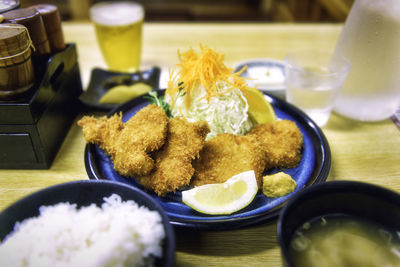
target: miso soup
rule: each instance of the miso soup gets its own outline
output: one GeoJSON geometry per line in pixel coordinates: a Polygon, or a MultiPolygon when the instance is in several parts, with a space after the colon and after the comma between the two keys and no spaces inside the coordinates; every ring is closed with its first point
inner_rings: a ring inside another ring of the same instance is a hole
{"type": "Polygon", "coordinates": [[[311,267],[315,266],[322,267],[356,267],[360,266],[365,267],[400,267],[400,232],[389,229],[385,229],[378,225],[365,220],[361,220],[353,217],[337,215],[316,218],[302,225],[295,233],[291,241],[289,251],[291,257],[296,266],[301,267],[311,267]]]}

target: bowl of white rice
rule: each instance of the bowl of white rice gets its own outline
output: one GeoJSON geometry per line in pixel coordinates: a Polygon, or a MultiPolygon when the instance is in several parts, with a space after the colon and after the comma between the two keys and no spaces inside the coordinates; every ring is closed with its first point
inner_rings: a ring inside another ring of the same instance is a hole
{"type": "Polygon", "coordinates": [[[34,193],[18,201],[0,213],[0,266],[38,266],[42,267],[75,266],[170,266],[174,266],[175,240],[174,231],[162,207],[143,192],[133,187],[122,183],[111,181],[84,180],[66,183],[53,186],[34,193]]]}

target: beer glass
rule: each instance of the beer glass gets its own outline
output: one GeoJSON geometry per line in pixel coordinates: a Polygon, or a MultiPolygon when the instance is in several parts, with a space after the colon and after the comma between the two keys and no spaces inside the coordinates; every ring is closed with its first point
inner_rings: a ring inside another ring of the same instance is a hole
{"type": "Polygon", "coordinates": [[[131,72],[139,70],[141,61],[142,43],[142,32],[144,16],[144,9],[140,4],[133,2],[125,2],[111,1],[109,2],[101,2],[94,5],[90,8],[90,15],[91,19],[94,23],[96,37],[104,59],[110,70],[127,72],[131,72]]]}

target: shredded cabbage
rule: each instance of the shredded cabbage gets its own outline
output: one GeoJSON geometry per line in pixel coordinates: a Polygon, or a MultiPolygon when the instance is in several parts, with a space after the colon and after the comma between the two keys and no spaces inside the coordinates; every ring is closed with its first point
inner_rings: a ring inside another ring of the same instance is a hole
{"type": "Polygon", "coordinates": [[[187,95],[181,92],[176,93],[173,100],[170,95],[166,95],[165,101],[171,105],[172,111],[171,113],[173,117],[184,117],[187,121],[192,122],[202,120],[208,122],[210,128],[210,132],[207,137],[207,140],[221,133],[229,133],[243,135],[247,133],[253,127],[253,123],[248,115],[249,106],[245,97],[240,89],[230,87],[232,86],[223,81],[217,83],[217,91],[226,93],[206,99],[206,90],[201,86],[192,92],[189,107],[187,108],[185,104],[187,95]]]}

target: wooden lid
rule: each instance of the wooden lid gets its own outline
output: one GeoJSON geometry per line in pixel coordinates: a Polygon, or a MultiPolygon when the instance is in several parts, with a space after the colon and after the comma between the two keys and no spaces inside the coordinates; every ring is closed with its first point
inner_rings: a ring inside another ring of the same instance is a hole
{"type": "Polygon", "coordinates": [[[14,55],[22,52],[26,50],[32,44],[29,38],[28,31],[26,27],[20,24],[10,24],[6,23],[4,24],[0,24],[0,57],[5,57],[14,55]]]}
{"type": "Polygon", "coordinates": [[[50,48],[47,35],[42,18],[38,10],[29,6],[28,8],[22,8],[13,10],[2,14],[4,17],[6,22],[11,23],[17,23],[26,26],[28,30],[33,43],[36,49],[36,54],[42,55],[50,53],[50,48]]]}
{"type": "Polygon", "coordinates": [[[47,4],[37,4],[37,5],[30,6],[34,8],[35,8],[39,11],[42,16],[47,16],[55,13],[59,10],[58,9],[55,5],[47,4]]]}
{"type": "Polygon", "coordinates": [[[42,17],[47,33],[55,31],[61,28],[61,18],[58,9],[55,5],[47,4],[37,4],[39,5],[34,5],[30,7],[37,9],[42,17]]]}
{"type": "Polygon", "coordinates": [[[5,12],[16,8],[20,6],[20,1],[18,0],[8,0],[6,1],[0,1],[0,13],[4,13],[5,12]]]}
{"type": "Polygon", "coordinates": [[[21,8],[13,10],[3,13],[4,19],[8,22],[23,24],[26,22],[36,19],[36,17],[40,15],[38,11],[36,9],[32,8],[21,8]]]}

